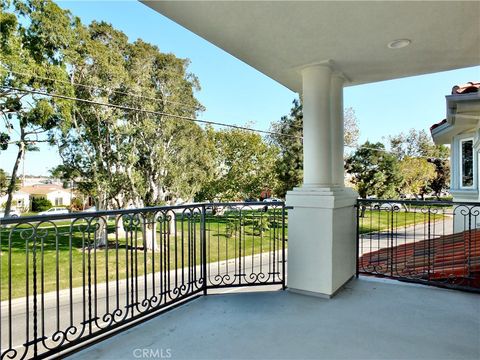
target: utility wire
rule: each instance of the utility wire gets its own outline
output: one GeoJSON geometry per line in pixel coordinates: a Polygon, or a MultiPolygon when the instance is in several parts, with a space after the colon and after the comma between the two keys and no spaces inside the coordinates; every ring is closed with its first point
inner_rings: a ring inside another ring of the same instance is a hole
{"type": "Polygon", "coordinates": [[[283,134],[271,131],[255,129],[243,126],[222,123],[214,121],[197,119],[192,117],[173,114],[153,110],[149,110],[116,104],[112,104],[91,100],[78,98],[60,94],[50,93],[35,89],[24,89],[8,86],[4,86],[4,88],[22,93],[27,93],[40,95],[67,100],[77,101],[87,103],[93,105],[104,106],[123,110],[140,112],[154,115],[165,116],[183,120],[192,122],[196,122],[204,124],[226,127],[258,133],[283,136],[295,138],[303,138],[298,136],[287,134],[283,134]]]}
{"type": "Polygon", "coordinates": [[[143,95],[136,94],[131,92],[126,92],[118,90],[107,89],[107,88],[85,84],[77,83],[65,80],[57,79],[26,72],[22,72],[4,69],[0,67],[0,71],[14,74],[23,76],[27,76],[50,81],[67,84],[69,85],[86,88],[94,90],[101,90],[107,92],[111,92],[117,94],[135,97],[139,99],[143,99],[152,100],[158,102],[164,102],[172,104],[184,106],[185,107],[196,111],[201,110],[202,106],[192,106],[192,105],[161,98],[155,97],[151,97],[143,95]]]}
{"type": "MultiPolygon", "coordinates": [[[[154,115],[166,116],[192,122],[196,122],[204,124],[220,126],[270,135],[284,136],[292,138],[303,139],[303,137],[271,131],[255,129],[247,127],[223,123],[214,121],[198,119],[186,116],[171,114],[163,112],[132,107],[121,105],[100,102],[92,100],[84,99],[58,94],[45,92],[40,90],[32,89],[23,89],[7,86],[3,86],[5,88],[19,92],[35,94],[68,100],[77,101],[100,106],[104,106],[124,110],[141,112],[154,115]]],[[[372,150],[399,156],[400,155],[405,155],[401,152],[397,152],[365,146],[356,146],[344,144],[345,147],[351,148],[356,150],[363,149],[372,150]]],[[[436,157],[430,156],[415,156],[415,158],[422,158],[431,159],[436,157]]]]}

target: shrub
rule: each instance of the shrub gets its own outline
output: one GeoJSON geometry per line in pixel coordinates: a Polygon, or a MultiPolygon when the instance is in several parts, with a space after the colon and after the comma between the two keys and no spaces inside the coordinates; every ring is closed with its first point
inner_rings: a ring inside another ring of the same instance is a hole
{"type": "Polygon", "coordinates": [[[32,211],[37,212],[45,211],[49,209],[53,206],[51,202],[47,199],[41,198],[33,198],[32,201],[32,211]]]}
{"type": "Polygon", "coordinates": [[[240,228],[240,224],[239,220],[235,219],[227,219],[225,231],[225,234],[226,238],[230,238],[236,234],[236,233],[240,228]]]}
{"type": "Polygon", "coordinates": [[[70,209],[73,211],[79,211],[83,210],[83,203],[81,199],[77,198],[73,198],[71,202],[70,209]]]}
{"type": "Polygon", "coordinates": [[[255,218],[253,222],[253,230],[255,235],[262,235],[263,233],[264,232],[269,230],[270,228],[270,220],[267,218],[262,217],[258,218],[255,218]]]}

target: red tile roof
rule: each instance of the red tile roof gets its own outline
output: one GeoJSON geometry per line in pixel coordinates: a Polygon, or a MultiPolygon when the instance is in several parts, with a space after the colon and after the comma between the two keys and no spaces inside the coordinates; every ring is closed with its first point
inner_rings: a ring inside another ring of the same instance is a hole
{"type": "Polygon", "coordinates": [[[480,87],[480,82],[470,82],[461,85],[457,85],[452,88],[452,94],[462,94],[478,92],[480,87]]]}
{"type": "Polygon", "coordinates": [[[480,229],[462,232],[451,235],[442,236],[429,240],[424,240],[413,243],[402,244],[392,248],[386,248],[364,254],[359,260],[359,269],[368,272],[390,275],[393,267],[394,276],[435,281],[445,281],[480,288],[480,229]]]}
{"type": "MultiPolygon", "coordinates": [[[[480,86],[480,82],[472,82],[474,81],[466,83],[467,84],[456,85],[452,88],[452,92],[451,92],[453,95],[473,93],[479,92],[480,86]]],[[[436,128],[446,123],[447,121],[448,120],[444,119],[443,120],[437,123],[433,124],[430,128],[430,132],[431,132],[436,128]]]]}
{"type": "Polygon", "coordinates": [[[30,194],[40,195],[41,194],[47,194],[51,192],[58,191],[62,191],[67,192],[69,191],[63,188],[63,187],[59,185],[49,184],[35,184],[37,185],[30,186],[26,186],[21,188],[20,191],[30,194]]]}
{"type": "Polygon", "coordinates": [[[430,127],[430,131],[431,131],[440,126],[446,123],[447,121],[447,119],[444,119],[439,122],[434,124],[430,127]]]}

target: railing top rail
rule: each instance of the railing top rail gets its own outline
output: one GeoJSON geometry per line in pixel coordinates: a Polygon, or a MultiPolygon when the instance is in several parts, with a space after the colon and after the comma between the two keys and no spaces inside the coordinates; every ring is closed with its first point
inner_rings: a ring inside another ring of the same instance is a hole
{"type": "Polygon", "coordinates": [[[120,215],[138,214],[150,212],[156,212],[186,209],[200,209],[204,207],[242,207],[246,209],[251,206],[259,206],[282,207],[286,204],[282,201],[262,202],[258,201],[256,202],[208,202],[174,205],[170,205],[149,207],[128,209],[106,210],[91,212],[74,212],[66,214],[46,215],[42,215],[19,217],[0,218],[0,225],[27,223],[28,222],[42,222],[54,220],[60,220],[81,219],[105,216],[120,215]]]}
{"type": "Polygon", "coordinates": [[[480,202],[458,202],[450,201],[428,200],[417,200],[385,199],[357,199],[357,204],[368,204],[373,203],[388,204],[395,203],[409,205],[420,205],[424,206],[435,205],[446,205],[450,206],[457,205],[463,205],[480,206],[480,202]]]}

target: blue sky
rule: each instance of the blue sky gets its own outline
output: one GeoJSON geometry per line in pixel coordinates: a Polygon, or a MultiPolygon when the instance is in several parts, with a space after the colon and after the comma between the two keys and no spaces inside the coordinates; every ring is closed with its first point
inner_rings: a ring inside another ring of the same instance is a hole
{"type": "MultiPolygon", "coordinates": [[[[191,59],[190,71],[198,76],[203,89],[195,95],[206,108],[201,118],[220,122],[243,125],[247,123],[253,127],[266,130],[270,124],[289,112],[292,101],[297,95],[244,63],[140,3],[136,1],[59,1],[59,5],[81,18],[83,23],[89,23],[93,20],[103,20],[126,33],[131,42],[138,38],[157,45],[164,52],[171,52],[177,56],[191,59]]],[[[453,85],[480,79],[480,67],[464,69],[345,88],[344,107],[353,107],[357,115],[360,129],[360,144],[367,140],[380,141],[387,136],[414,128],[427,130],[431,125],[445,117],[445,95],[449,94],[453,85]]],[[[40,152],[27,154],[25,167],[26,173],[35,175],[48,174],[49,169],[61,162],[55,149],[43,146],[40,152]]],[[[9,172],[13,164],[16,148],[0,153],[0,167],[9,172]]]]}

